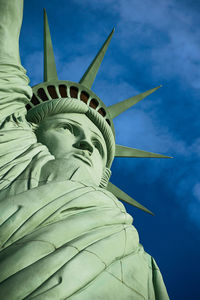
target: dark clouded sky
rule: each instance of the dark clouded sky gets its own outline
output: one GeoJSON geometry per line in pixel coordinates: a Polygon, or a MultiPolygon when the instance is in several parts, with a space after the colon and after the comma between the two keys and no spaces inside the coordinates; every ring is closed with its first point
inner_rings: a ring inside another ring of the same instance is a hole
{"type": "Polygon", "coordinates": [[[65,80],[78,81],[102,44],[115,25],[116,31],[92,89],[108,106],[117,102],[162,84],[164,86],[115,120],[117,143],[132,147],[173,156],[175,159],[116,159],[112,168],[112,182],[117,185],[155,213],[153,217],[126,205],[127,210],[134,218],[134,224],[139,232],[141,242],[145,248],[156,260],[161,270],[171,299],[177,300],[200,299],[199,283],[200,277],[199,255],[200,251],[200,141],[199,133],[200,123],[200,2],[187,0],[142,0],[58,0],[25,0],[25,10],[21,41],[21,58],[33,85],[42,81],[43,48],[42,27],[42,7],[47,9],[54,48],[59,79],[65,80]]]}

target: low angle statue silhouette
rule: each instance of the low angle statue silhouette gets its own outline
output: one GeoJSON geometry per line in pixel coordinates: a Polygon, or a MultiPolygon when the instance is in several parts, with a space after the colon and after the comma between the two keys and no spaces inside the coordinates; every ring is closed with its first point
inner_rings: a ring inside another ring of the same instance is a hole
{"type": "Polygon", "coordinates": [[[138,232],[132,224],[133,220],[119,199],[128,203],[148,213],[153,213],[116,186],[110,182],[111,171],[110,170],[114,157],[144,157],[169,158],[166,156],[124,146],[116,145],[113,119],[159,88],[154,88],[143,93],[107,106],[91,89],[93,83],[114,32],[113,30],[78,83],[58,79],[52,43],[46,12],[44,9],[44,81],[31,88],[25,70],[21,64],[19,50],[19,38],[23,14],[23,0],[0,0],[0,170],[0,299],[14,300],[19,299],[133,299],[163,300],[169,299],[160,271],[154,259],[145,252],[139,241],[138,232]]]}

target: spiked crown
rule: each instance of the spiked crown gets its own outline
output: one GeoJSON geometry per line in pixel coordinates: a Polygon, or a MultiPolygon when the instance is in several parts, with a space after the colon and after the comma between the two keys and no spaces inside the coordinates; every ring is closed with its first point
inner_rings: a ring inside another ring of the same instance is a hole
{"type": "MultiPolygon", "coordinates": [[[[108,129],[102,133],[108,144],[112,144],[110,148],[113,157],[143,157],[170,158],[163,155],[132,148],[117,145],[111,141],[114,140],[115,132],[114,130],[113,119],[158,89],[160,86],[149,90],[145,92],[122,101],[108,107],[103,102],[91,89],[92,85],[94,81],[111,39],[114,32],[114,28],[111,32],[94,59],[78,83],[67,81],[58,80],[54,55],[51,37],[48,22],[46,11],[44,9],[44,82],[41,83],[33,87],[33,96],[30,102],[27,106],[27,120],[33,122],[39,122],[40,120],[35,117],[36,113],[34,112],[42,111],[45,105],[51,104],[52,109],[59,103],[69,103],[71,106],[71,103],[82,105],[81,102],[85,104],[92,114],[92,120],[96,125],[108,129]],[[101,121],[96,123],[96,119],[101,121]],[[112,139],[110,133],[112,131],[112,139]],[[113,150],[113,144],[115,149],[113,150]]],[[[110,191],[118,198],[138,208],[151,214],[153,213],[114,185],[109,181],[107,188],[110,191]]],[[[109,168],[112,162],[112,157],[109,163],[109,168]]],[[[89,117],[91,118],[91,113],[89,117]]]]}

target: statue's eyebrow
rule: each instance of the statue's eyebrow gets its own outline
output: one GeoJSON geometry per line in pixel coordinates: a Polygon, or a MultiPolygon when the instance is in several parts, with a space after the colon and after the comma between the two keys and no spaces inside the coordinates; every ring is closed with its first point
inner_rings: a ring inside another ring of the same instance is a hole
{"type": "MultiPolygon", "coordinates": [[[[82,124],[77,121],[73,120],[68,118],[69,119],[63,118],[61,119],[64,119],[66,122],[69,121],[73,123],[78,124],[80,126],[82,126],[82,124]]],[[[104,140],[98,133],[92,130],[91,131],[91,132],[98,136],[101,140],[104,140]]]]}
{"type": "Polygon", "coordinates": [[[64,120],[68,121],[72,121],[70,122],[75,123],[81,126],[82,124],[77,121],[76,121],[69,119],[65,120],[67,119],[64,120]]]}
{"type": "Polygon", "coordinates": [[[76,121],[69,119],[57,117],[58,118],[54,118],[58,120],[61,119],[65,121],[65,122],[69,121],[73,123],[75,123],[81,126],[82,124],[77,121],[76,121]]]}
{"type": "Polygon", "coordinates": [[[92,130],[91,131],[91,132],[98,136],[101,140],[104,140],[98,133],[92,130]]]}

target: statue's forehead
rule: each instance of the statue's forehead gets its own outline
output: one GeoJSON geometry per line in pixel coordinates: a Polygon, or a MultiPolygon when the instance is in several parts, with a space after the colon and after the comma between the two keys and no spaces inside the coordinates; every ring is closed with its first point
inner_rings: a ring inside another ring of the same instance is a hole
{"type": "Polygon", "coordinates": [[[46,119],[47,122],[50,122],[62,120],[71,120],[76,122],[80,124],[91,124],[91,126],[95,125],[89,120],[85,114],[79,113],[59,113],[61,114],[57,114],[49,116],[46,119]]]}
{"type": "Polygon", "coordinates": [[[98,129],[94,123],[84,114],[80,113],[59,113],[61,114],[56,114],[48,117],[46,120],[48,122],[55,123],[53,122],[66,121],[71,121],[78,124],[79,125],[86,127],[90,127],[92,129],[98,129]]]}

